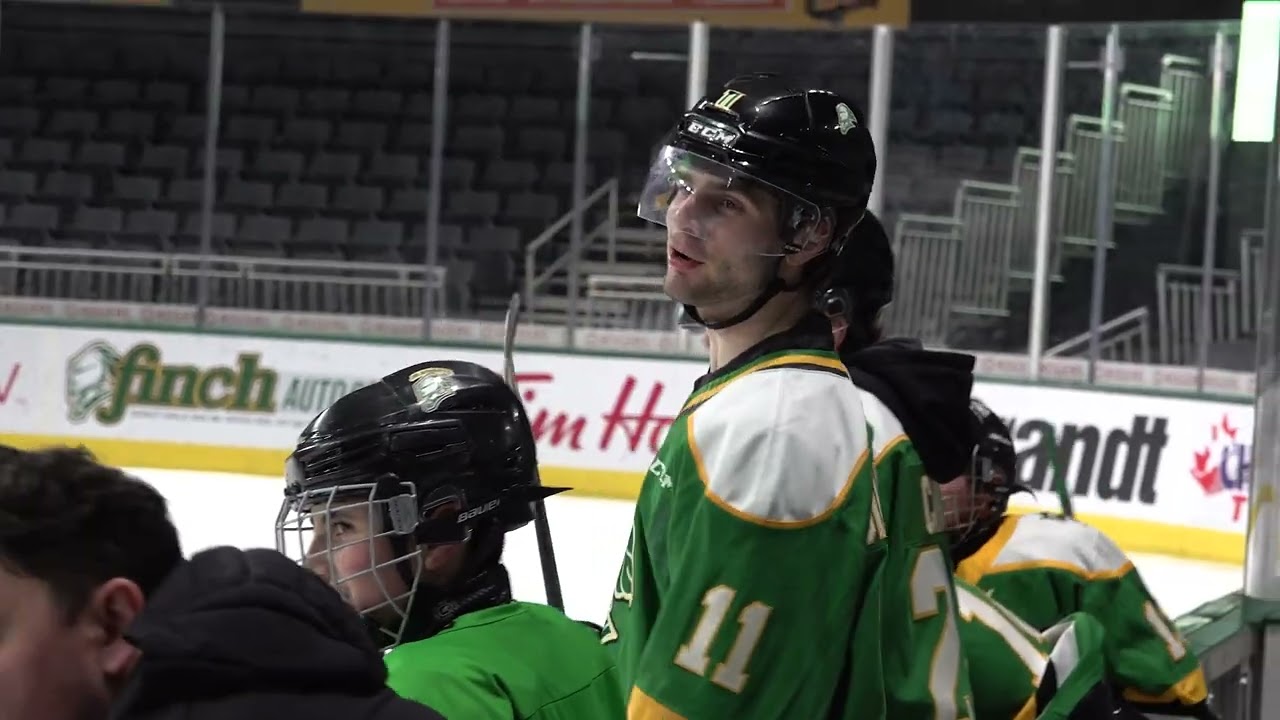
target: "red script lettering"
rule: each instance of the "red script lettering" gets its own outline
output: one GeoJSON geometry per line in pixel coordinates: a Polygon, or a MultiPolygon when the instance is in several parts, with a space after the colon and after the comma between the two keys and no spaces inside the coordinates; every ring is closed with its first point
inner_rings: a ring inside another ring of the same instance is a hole
{"type": "Polygon", "coordinates": [[[0,405],[6,404],[16,384],[21,368],[21,363],[15,363],[11,368],[7,380],[0,387],[0,405]]]}
{"type": "MultiPolygon", "coordinates": [[[[598,448],[607,451],[619,438],[629,451],[655,453],[667,429],[674,420],[672,416],[660,415],[657,411],[665,386],[660,382],[653,382],[641,401],[638,412],[631,408],[633,395],[640,396],[637,390],[638,381],[635,376],[627,376],[616,393],[608,411],[599,416],[603,423],[599,430],[598,448]]],[[[555,382],[553,373],[516,373],[515,380],[523,401],[530,412],[532,429],[536,440],[541,444],[577,451],[583,450],[584,435],[590,429],[594,435],[594,418],[587,415],[537,406],[540,395],[539,390],[555,382]]],[[[584,395],[599,397],[603,395],[597,388],[582,388],[577,391],[584,395]]]]}

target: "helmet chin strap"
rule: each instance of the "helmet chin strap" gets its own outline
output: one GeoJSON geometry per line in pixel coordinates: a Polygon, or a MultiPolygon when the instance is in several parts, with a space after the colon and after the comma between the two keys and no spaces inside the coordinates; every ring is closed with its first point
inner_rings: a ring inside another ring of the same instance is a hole
{"type": "Polygon", "coordinates": [[[778,272],[781,267],[782,257],[776,259],[774,276],[759,295],[743,310],[727,319],[718,321],[705,321],[694,306],[685,304],[684,308],[689,317],[697,323],[710,330],[720,330],[735,326],[751,318],[779,293],[799,290],[802,286],[802,282],[791,286],[783,280],[778,272]]]}

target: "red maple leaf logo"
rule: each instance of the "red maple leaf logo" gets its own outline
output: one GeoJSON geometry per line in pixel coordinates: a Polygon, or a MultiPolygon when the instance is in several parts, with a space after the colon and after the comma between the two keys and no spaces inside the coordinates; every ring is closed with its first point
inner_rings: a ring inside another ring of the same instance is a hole
{"type": "Polygon", "coordinates": [[[1211,462],[1215,456],[1215,450],[1223,444],[1235,442],[1239,427],[1234,427],[1230,424],[1229,417],[1224,413],[1219,421],[1210,426],[1210,443],[1201,450],[1193,453],[1193,464],[1191,471],[1193,478],[1199,483],[1206,494],[1211,495],[1224,491],[1218,462],[1211,462]]]}

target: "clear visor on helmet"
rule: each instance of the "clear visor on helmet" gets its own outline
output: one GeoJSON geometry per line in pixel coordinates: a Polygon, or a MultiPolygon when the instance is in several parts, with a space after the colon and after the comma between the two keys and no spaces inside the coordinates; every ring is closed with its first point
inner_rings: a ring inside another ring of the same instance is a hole
{"type": "Polygon", "coordinates": [[[781,256],[802,248],[812,239],[823,213],[816,205],[785,190],[742,171],[686,150],[668,146],[663,147],[651,167],[638,204],[637,215],[643,219],[704,242],[714,237],[731,237],[750,242],[750,246],[762,248],[777,247],[777,237],[782,234],[784,245],[776,250],[761,250],[760,255],[781,256]]]}
{"type": "Polygon", "coordinates": [[[338,591],[345,601],[379,628],[390,647],[402,638],[422,568],[419,545],[412,537],[418,518],[418,500],[413,483],[379,481],[364,482],[356,481],[326,488],[304,489],[301,484],[290,483],[276,521],[276,549],[317,574],[338,591]]]}

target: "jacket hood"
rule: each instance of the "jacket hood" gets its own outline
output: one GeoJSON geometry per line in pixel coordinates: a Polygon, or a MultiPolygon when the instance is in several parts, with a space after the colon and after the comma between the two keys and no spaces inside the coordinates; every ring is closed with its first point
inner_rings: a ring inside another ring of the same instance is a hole
{"type": "Polygon", "coordinates": [[[199,553],[173,570],[151,598],[126,636],[143,653],[131,683],[138,693],[131,699],[138,705],[148,705],[148,694],[162,694],[167,702],[178,696],[204,696],[253,690],[258,688],[341,691],[363,694],[375,692],[385,684],[386,669],[360,618],[325,581],[274,550],[247,550],[222,546],[199,553]]]}
{"type": "Polygon", "coordinates": [[[975,358],[970,354],[928,350],[918,341],[910,338],[889,338],[856,352],[841,353],[842,359],[857,384],[875,395],[897,415],[931,478],[944,483],[968,471],[973,448],[977,439],[977,428],[970,409],[975,358]],[[864,383],[859,375],[871,377],[872,381],[864,383]]]}

